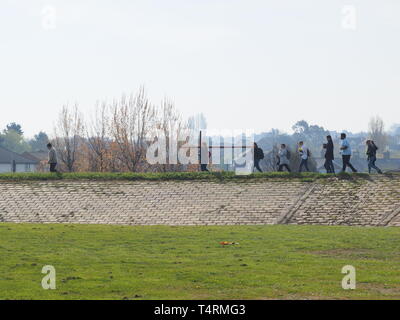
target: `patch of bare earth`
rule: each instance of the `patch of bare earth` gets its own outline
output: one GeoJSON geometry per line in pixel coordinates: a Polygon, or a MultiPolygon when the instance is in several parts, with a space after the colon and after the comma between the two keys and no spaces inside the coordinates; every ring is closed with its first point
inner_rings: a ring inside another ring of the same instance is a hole
{"type": "Polygon", "coordinates": [[[320,250],[316,251],[309,251],[308,253],[316,255],[326,256],[333,257],[349,257],[368,258],[372,256],[375,252],[372,250],[367,249],[351,248],[341,248],[339,249],[320,250]]]}
{"type": "Polygon", "coordinates": [[[370,295],[381,297],[385,299],[389,298],[396,299],[400,299],[400,285],[387,285],[376,283],[367,283],[357,282],[357,286],[356,290],[367,290],[372,294],[370,295]]]}

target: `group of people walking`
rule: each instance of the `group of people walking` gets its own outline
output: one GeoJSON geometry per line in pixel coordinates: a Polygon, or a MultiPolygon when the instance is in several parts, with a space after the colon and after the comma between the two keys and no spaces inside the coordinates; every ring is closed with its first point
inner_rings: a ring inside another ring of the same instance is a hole
{"type": "MultiPolygon", "coordinates": [[[[352,153],[350,144],[345,133],[342,133],[340,139],[340,153],[342,157],[342,172],[345,172],[348,166],[353,172],[358,172],[350,162],[352,153]]],[[[325,161],[324,166],[327,173],[335,174],[334,159],[334,145],[331,135],[326,136],[327,141],[323,144],[323,148],[325,151],[325,161]]],[[[277,156],[278,161],[277,164],[277,168],[280,173],[284,169],[291,173],[290,162],[291,155],[290,152],[285,144],[281,144],[277,156]]],[[[367,148],[368,170],[370,174],[372,169],[374,169],[379,173],[382,174],[382,170],[375,165],[377,158],[376,156],[378,148],[375,144],[373,140],[367,140],[366,143],[367,148]]],[[[297,151],[300,158],[300,164],[297,172],[301,172],[304,170],[309,171],[308,161],[311,156],[311,152],[304,142],[300,141],[297,147],[297,151]]],[[[261,172],[260,164],[260,160],[264,158],[263,150],[254,142],[254,165],[257,170],[261,172]]]]}

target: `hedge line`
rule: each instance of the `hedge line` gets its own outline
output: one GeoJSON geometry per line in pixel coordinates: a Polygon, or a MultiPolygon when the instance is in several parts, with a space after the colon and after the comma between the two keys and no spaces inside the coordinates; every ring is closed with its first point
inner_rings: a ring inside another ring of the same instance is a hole
{"type": "MultiPolygon", "coordinates": [[[[219,181],[230,180],[273,179],[299,179],[307,181],[313,181],[319,179],[324,179],[331,178],[332,175],[308,172],[300,173],[275,172],[257,173],[249,175],[237,175],[233,172],[178,172],[156,173],[98,173],[89,172],[85,173],[10,173],[0,174],[0,181],[36,181],[59,180],[121,180],[136,181],[141,180],[156,181],[179,180],[221,180],[219,181]]],[[[346,173],[341,173],[336,176],[343,179],[353,179],[359,177],[367,178],[369,174],[361,173],[352,174],[346,173]]]]}

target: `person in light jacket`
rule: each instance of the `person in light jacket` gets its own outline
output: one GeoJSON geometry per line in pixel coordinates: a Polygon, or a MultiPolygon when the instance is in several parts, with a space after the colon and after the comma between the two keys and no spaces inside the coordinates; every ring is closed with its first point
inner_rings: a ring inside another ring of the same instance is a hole
{"type": "Polygon", "coordinates": [[[301,160],[301,162],[299,168],[299,172],[302,172],[302,168],[305,167],[306,171],[310,171],[308,167],[309,149],[305,146],[303,141],[300,141],[298,145],[298,150],[301,160]]]}
{"type": "Polygon", "coordinates": [[[288,172],[291,172],[291,170],[289,166],[289,161],[288,154],[289,154],[285,144],[281,144],[281,145],[280,149],[278,153],[279,161],[279,166],[278,171],[281,172],[282,172],[284,167],[286,168],[288,172]]]}
{"type": "Polygon", "coordinates": [[[351,157],[352,153],[351,147],[349,141],[348,143],[347,137],[345,133],[342,133],[341,135],[340,152],[342,156],[343,165],[342,172],[345,172],[347,167],[349,167],[355,174],[357,171],[350,162],[351,157]]]}
{"type": "Polygon", "coordinates": [[[210,157],[211,155],[209,151],[209,148],[206,142],[202,142],[200,152],[200,170],[203,172],[209,172],[208,168],[207,167],[210,161],[210,157]]]}
{"type": "Polygon", "coordinates": [[[50,142],[49,144],[48,142],[47,147],[49,151],[48,156],[48,163],[50,166],[50,172],[57,172],[56,168],[57,164],[57,155],[56,151],[50,142]]]}

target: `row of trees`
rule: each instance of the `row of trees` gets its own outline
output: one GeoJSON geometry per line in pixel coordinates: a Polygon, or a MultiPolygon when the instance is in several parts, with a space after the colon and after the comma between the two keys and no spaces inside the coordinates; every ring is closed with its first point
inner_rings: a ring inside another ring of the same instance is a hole
{"type": "MultiPolygon", "coordinates": [[[[203,114],[184,121],[180,113],[175,107],[173,102],[166,98],[158,105],[153,105],[148,98],[144,89],[140,89],[138,93],[123,97],[110,103],[105,101],[98,104],[93,115],[85,121],[77,106],[64,106],[59,116],[52,141],[58,151],[62,171],[69,171],[120,172],[131,171],[135,172],[148,171],[182,171],[184,166],[173,164],[163,164],[150,166],[146,160],[147,147],[153,138],[162,134],[166,139],[167,155],[169,151],[169,139],[189,129],[193,129],[200,121],[204,126],[205,120],[203,114]]],[[[196,170],[197,166],[189,167],[184,170],[196,170]]]]}
{"type": "Polygon", "coordinates": [[[21,125],[14,123],[9,123],[6,127],[0,134],[0,146],[8,149],[17,153],[21,153],[25,152],[45,150],[46,145],[49,141],[48,135],[44,132],[40,132],[31,139],[25,140],[21,125]]]}
{"type": "MultiPolygon", "coordinates": [[[[297,122],[292,126],[293,134],[283,133],[277,129],[273,129],[269,132],[264,133],[258,136],[259,143],[264,149],[271,150],[283,143],[295,150],[295,147],[299,141],[304,141],[305,143],[316,156],[322,151],[322,145],[326,140],[326,135],[331,135],[335,138],[339,138],[340,132],[326,130],[322,127],[317,125],[310,125],[307,121],[303,120],[297,122]]],[[[353,133],[345,131],[350,139],[356,141],[354,146],[355,150],[361,149],[365,149],[365,139],[373,139],[379,147],[381,152],[390,147],[396,148],[398,144],[400,135],[389,134],[385,130],[384,122],[380,117],[376,116],[371,118],[368,125],[368,132],[353,133]],[[358,141],[360,145],[357,144],[358,141]]]]}
{"type": "MultiPolygon", "coordinates": [[[[169,143],[172,136],[192,130],[207,128],[207,122],[203,114],[192,117],[185,121],[170,99],[165,98],[160,104],[156,105],[150,102],[143,87],[136,94],[124,95],[118,100],[110,102],[104,101],[98,103],[92,115],[84,119],[77,105],[63,107],[58,117],[54,131],[50,138],[46,133],[40,132],[31,139],[25,139],[21,126],[15,123],[8,124],[0,135],[0,145],[18,153],[29,151],[45,151],[47,142],[52,142],[58,151],[60,167],[62,171],[120,172],[129,171],[168,171],[197,170],[197,166],[185,166],[170,164],[150,165],[146,159],[146,154],[148,143],[161,132],[166,139],[166,152],[169,159],[169,143]]],[[[295,147],[298,141],[304,141],[313,153],[317,156],[328,134],[335,135],[322,127],[317,125],[311,125],[303,120],[298,122],[292,127],[293,134],[283,133],[275,129],[256,136],[256,140],[267,153],[265,163],[269,170],[275,170],[277,149],[278,144],[284,143],[295,153],[295,147]]],[[[392,142],[393,135],[389,135],[385,132],[384,123],[379,117],[375,117],[370,120],[368,133],[350,134],[348,136],[357,136],[373,139],[382,150],[392,142]]],[[[291,161],[298,161],[295,155],[291,161]]]]}
{"type": "MultiPolygon", "coordinates": [[[[50,137],[45,132],[40,132],[31,139],[25,139],[21,126],[15,123],[9,124],[0,135],[0,146],[18,153],[47,150],[46,145],[50,142],[56,147],[59,160],[60,171],[76,172],[89,171],[97,172],[154,171],[178,171],[183,170],[183,166],[174,164],[163,164],[150,166],[146,160],[146,153],[148,145],[153,137],[162,135],[166,137],[167,157],[169,152],[169,139],[189,130],[205,129],[207,125],[206,120],[203,114],[196,115],[185,121],[170,99],[166,98],[158,105],[153,104],[147,96],[145,91],[142,87],[136,94],[124,95],[118,100],[110,102],[104,101],[98,103],[92,115],[85,119],[79,109],[77,104],[71,106],[67,105],[63,106],[58,116],[53,133],[50,137]]],[[[197,166],[185,166],[185,170],[197,170],[197,166]]]]}

